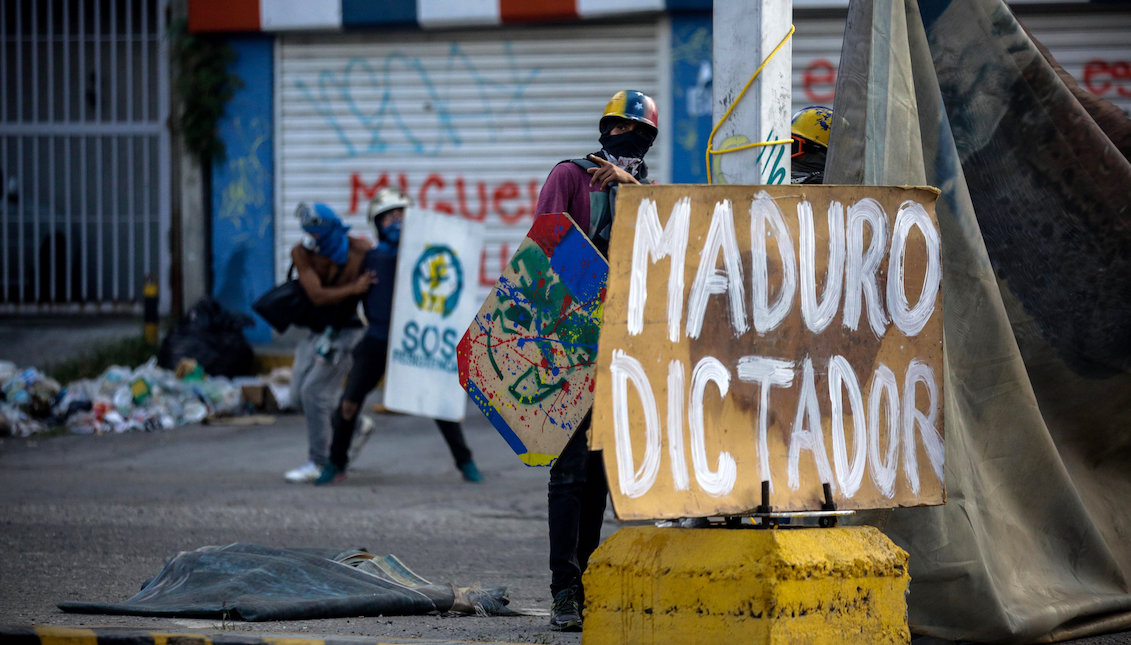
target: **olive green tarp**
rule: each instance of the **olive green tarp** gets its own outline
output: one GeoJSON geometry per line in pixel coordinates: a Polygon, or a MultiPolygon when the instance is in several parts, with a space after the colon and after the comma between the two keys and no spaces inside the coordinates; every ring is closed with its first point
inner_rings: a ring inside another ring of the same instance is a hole
{"type": "Polygon", "coordinates": [[[1004,642],[1053,641],[1131,628],[1131,511],[1131,209],[1131,166],[1119,147],[1126,145],[1127,120],[1118,109],[1071,86],[1000,0],[854,2],[850,5],[836,93],[827,184],[934,185],[943,191],[936,206],[943,241],[944,295],[946,482],[948,502],[942,506],[877,512],[870,518],[911,555],[909,619],[913,632],[947,639],[1004,642]]]}

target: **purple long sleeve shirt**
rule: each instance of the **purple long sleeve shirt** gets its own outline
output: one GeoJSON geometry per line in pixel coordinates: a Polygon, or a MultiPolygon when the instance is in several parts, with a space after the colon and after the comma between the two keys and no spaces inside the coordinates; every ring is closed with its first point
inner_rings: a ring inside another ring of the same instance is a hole
{"type": "Polygon", "coordinates": [[[589,185],[591,177],[587,172],[572,162],[566,161],[558,164],[551,171],[539,194],[536,214],[565,212],[570,215],[585,234],[589,235],[592,194],[608,192],[601,189],[600,184],[589,185]]]}

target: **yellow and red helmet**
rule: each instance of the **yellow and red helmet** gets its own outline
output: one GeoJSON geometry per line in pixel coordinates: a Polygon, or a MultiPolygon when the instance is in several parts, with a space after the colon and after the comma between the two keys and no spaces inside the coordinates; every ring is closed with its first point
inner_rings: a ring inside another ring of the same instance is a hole
{"type": "Polygon", "coordinates": [[[645,125],[643,132],[650,140],[654,140],[658,132],[658,113],[655,101],[649,96],[640,91],[632,90],[623,90],[615,93],[606,106],[599,123],[600,132],[605,132],[611,125],[607,126],[608,121],[612,119],[622,119],[636,122],[645,125]]]}
{"type": "Polygon", "coordinates": [[[833,113],[832,109],[824,106],[812,105],[798,110],[791,119],[791,134],[794,141],[792,157],[797,157],[805,154],[807,145],[816,144],[822,149],[827,149],[833,113]]]}

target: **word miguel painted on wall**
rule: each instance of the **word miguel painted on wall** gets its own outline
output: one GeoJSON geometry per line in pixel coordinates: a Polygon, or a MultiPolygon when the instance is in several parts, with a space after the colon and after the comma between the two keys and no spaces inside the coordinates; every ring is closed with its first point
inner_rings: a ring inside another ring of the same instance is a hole
{"type": "MultiPolygon", "coordinates": [[[[419,208],[461,217],[474,222],[483,222],[490,218],[508,225],[526,226],[534,217],[543,178],[529,178],[525,180],[506,180],[494,182],[479,179],[471,180],[461,175],[452,176],[432,172],[417,184],[404,173],[397,173],[394,179],[386,172],[381,172],[375,181],[368,183],[358,171],[350,175],[349,214],[357,214],[380,189],[395,184],[403,192],[412,196],[419,208]]],[[[492,245],[484,244],[480,254],[479,269],[479,285],[489,287],[495,285],[495,278],[502,273],[510,256],[511,246],[503,243],[492,245]]]]}
{"type": "Polygon", "coordinates": [[[600,347],[594,419],[594,445],[603,448],[618,517],[643,519],[739,514],[760,505],[761,482],[769,482],[775,509],[819,510],[823,484],[829,484],[844,508],[872,508],[943,503],[941,267],[940,238],[932,208],[938,192],[930,188],[751,186],[657,186],[622,189],[615,228],[600,347]]]}

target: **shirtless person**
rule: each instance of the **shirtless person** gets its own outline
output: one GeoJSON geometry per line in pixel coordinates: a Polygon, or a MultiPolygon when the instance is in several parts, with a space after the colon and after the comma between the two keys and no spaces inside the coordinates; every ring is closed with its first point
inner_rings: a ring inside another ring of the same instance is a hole
{"type": "Polygon", "coordinates": [[[373,245],[367,238],[348,236],[348,229],[329,206],[319,203],[308,205],[302,202],[295,211],[307,236],[291,249],[291,256],[300,284],[314,305],[323,309],[322,322],[312,327],[296,347],[291,382],[292,399],[302,408],[308,428],[308,462],[284,474],[286,481],[294,483],[312,483],[328,463],[332,433],[330,419],[351,364],[351,351],[364,332],[357,312],[359,299],[375,281],[373,273],[362,270],[363,258],[373,245]]]}

